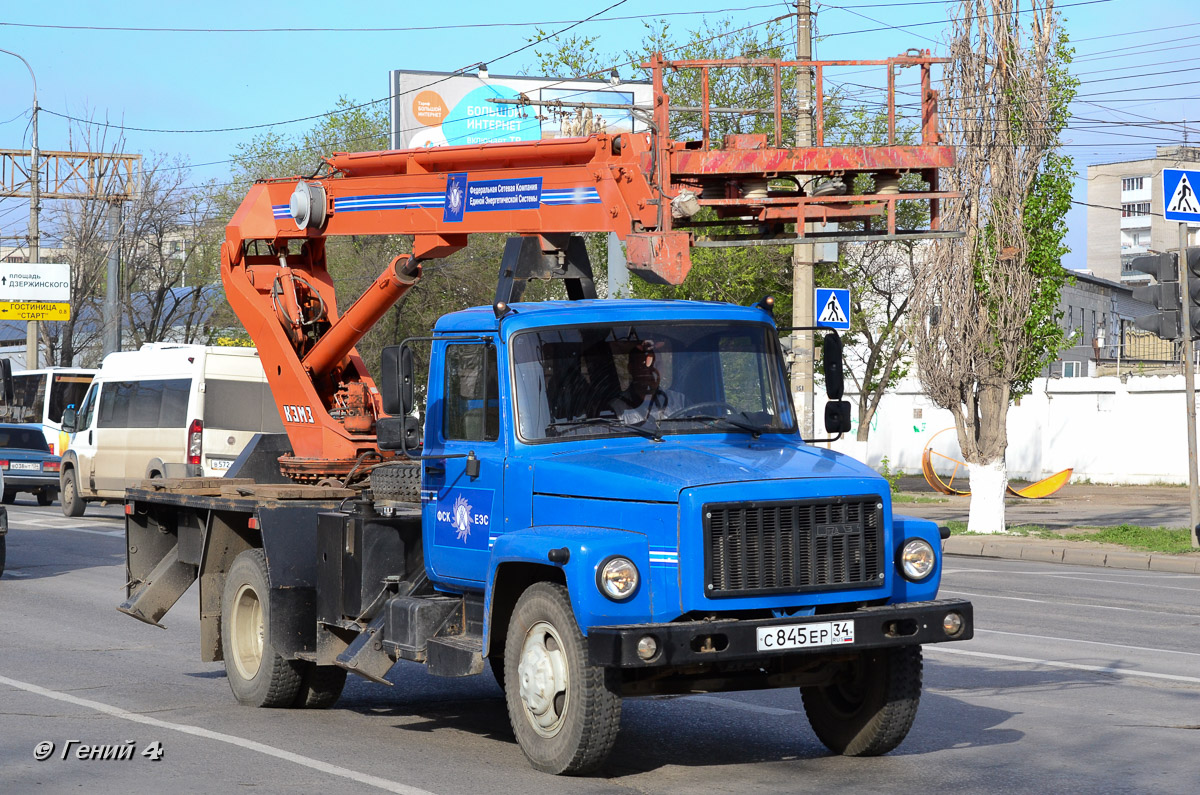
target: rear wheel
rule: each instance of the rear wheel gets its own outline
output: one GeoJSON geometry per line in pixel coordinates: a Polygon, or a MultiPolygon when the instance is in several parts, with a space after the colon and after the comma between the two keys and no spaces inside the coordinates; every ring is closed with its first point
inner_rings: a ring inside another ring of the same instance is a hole
{"type": "Polygon", "coordinates": [[[304,665],[301,684],[293,703],[296,708],[325,709],[332,707],[341,695],[347,676],[346,669],[335,666],[322,666],[311,664],[304,665]]]}
{"type": "Polygon", "coordinates": [[[43,506],[48,506],[52,504],[55,498],[55,491],[50,488],[45,488],[37,493],[36,497],[38,505],[43,506]]]}
{"type": "Polygon", "coordinates": [[[78,517],[83,515],[85,508],[85,504],[79,492],[76,470],[72,468],[63,471],[60,481],[61,491],[61,504],[64,515],[68,517],[78,517]]]}
{"type": "Polygon", "coordinates": [[[6,557],[6,535],[0,535],[0,575],[2,575],[4,570],[6,557]]]}
{"type": "Polygon", "coordinates": [[[4,504],[14,504],[16,491],[11,489],[4,489],[2,496],[0,500],[4,504]]]}
{"type": "Polygon", "coordinates": [[[505,693],[511,724],[521,749],[535,769],[554,774],[580,774],[596,769],[607,757],[615,741],[620,722],[621,700],[603,667],[588,665],[584,640],[574,618],[566,588],[558,584],[540,583],[531,586],[519,599],[510,622],[505,647],[505,693]]]}
{"type": "Polygon", "coordinates": [[[228,681],[237,700],[242,704],[259,707],[284,707],[294,704],[302,685],[302,663],[285,659],[276,653],[271,642],[271,621],[269,601],[269,579],[264,552],[260,549],[252,549],[239,554],[228,571],[222,597],[221,636],[228,681]]]}
{"type": "Polygon", "coordinates": [[[863,652],[855,659],[843,664],[832,682],[826,685],[801,688],[803,706],[817,738],[834,753],[850,756],[878,756],[894,750],[906,736],[915,718],[922,689],[922,655],[920,645],[863,652]]]}

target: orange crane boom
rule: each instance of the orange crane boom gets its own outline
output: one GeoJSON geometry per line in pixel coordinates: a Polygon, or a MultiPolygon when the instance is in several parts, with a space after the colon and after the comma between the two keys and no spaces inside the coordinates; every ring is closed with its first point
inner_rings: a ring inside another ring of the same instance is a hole
{"type": "MultiPolygon", "coordinates": [[[[381,455],[375,439],[375,418],[382,415],[379,393],[354,345],[420,277],[422,261],[444,257],[466,246],[471,234],[500,233],[535,238],[551,275],[591,273],[569,236],[589,232],[614,232],[624,242],[630,269],[651,282],[680,284],[689,273],[691,246],[779,245],[819,239],[804,233],[807,222],[862,221],[863,233],[838,235],[837,239],[910,239],[953,235],[940,229],[939,201],[957,195],[938,191],[938,169],[954,163],[954,150],[938,143],[936,95],[928,85],[931,65],[940,61],[924,53],[877,61],[784,62],[755,60],[666,62],[657,54],[649,62],[655,89],[652,132],[524,142],[332,155],[322,176],[271,180],[255,183],[228,225],[221,253],[221,275],[230,304],[255,342],[294,452],[280,459],[282,473],[303,483],[346,477],[365,456],[381,455]],[[785,66],[816,69],[819,110],[821,77],[825,66],[851,64],[886,65],[890,88],[896,68],[921,69],[922,125],[919,145],[895,145],[894,93],[889,91],[890,144],[877,147],[824,147],[822,115],[817,114],[818,147],[788,147],[781,139],[780,77],[785,66]],[[730,135],[717,145],[709,139],[708,69],[765,66],[773,69],[776,101],[774,146],[766,135],[730,135]],[[326,264],[324,240],[331,235],[413,235],[412,253],[389,262],[371,287],[342,313],[326,264]],[[667,69],[698,69],[702,77],[702,140],[677,142],[668,136],[671,108],[662,81],[667,69]],[[851,197],[804,191],[805,180],[871,174],[881,184],[917,172],[931,189],[913,193],[889,191],[851,197]],[[916,200],[930,202],[930,229],[904,230],[896,228],[896,203],[916,200]],[[730,227],[759,229],[756,234],[721,234],[730,227]]],[[[510,245],[500,269],[514,269],[508,253],[528,249],[510,245]]]]}

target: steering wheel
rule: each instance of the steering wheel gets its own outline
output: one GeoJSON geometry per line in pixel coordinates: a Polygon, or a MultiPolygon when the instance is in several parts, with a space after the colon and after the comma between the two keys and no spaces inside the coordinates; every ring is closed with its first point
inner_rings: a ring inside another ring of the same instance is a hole
{"type": "Polygon", "coordinates": [[[700,403],[689,405],[667,417],[667,419],[685,418],[689,416],[703,414],[722,412],[728,415],[735,415],[740,413],[737,408],[725,401],[708,401],[700,403]],[[702,411],[702,409],[712,409],[715,411],[702,411]]]}

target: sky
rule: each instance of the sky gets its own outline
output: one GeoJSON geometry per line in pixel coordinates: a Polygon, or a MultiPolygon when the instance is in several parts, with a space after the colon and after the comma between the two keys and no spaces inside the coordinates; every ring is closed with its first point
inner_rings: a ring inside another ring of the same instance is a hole
{"type": "MultiPolygon", "coordinates": [[[[68,116],[124,126],[125,152],[186,159],[193,182],[227,179],[238,145],[263,132],[298,135],[314,123],[310,117],[330,111],[342,95],[361,103],[387,98],[390,69],[454,71],[483,61],[494,74],[517,74],[537,62],[528,40],[540,31],[556,32],[592,16],[563,35],[594,35],[598,52],[615,53],[638,46],[649,25],[667,24],[680,36],[710,20],[756,27],[795,9],[790,3],[743,0],[591,0],[570,3],[528,0],[516,6],[460,0],[451,3],[365,2],[316,3],[306,0],[185,3],[169,1],[16,3],[0,2],[0,46],[27,59],[37,80],[41,150],[80,150],[86,140],[68,116]]],[[[1057,4],[1077,53],[1073,71],[1082,82],[1065,143],[1077,166],[1074,200],[1086,202],[1086,165],[1152,156],[1156,145],[1200,141],[1200,3],[1195,0],[1059,0],[1057,4]]],[[[957,3],[934,0],[812,0],[816,18],[814,56],[819,59],[876,59],[920,47],[943,53],[948,18],[957,3]]],[[[33,85],[22,61],[0,52],[0,148],[28,148],[33,85]]],[[[1086,215],[1081,203],[1068,214],[1068,268],[1086,268],[1086,215]]],[[[0,199],[0,238],[26,233],[28,201],[0,199]]],[[[846,79],[870,85],[873,74],[846,79]]]]}

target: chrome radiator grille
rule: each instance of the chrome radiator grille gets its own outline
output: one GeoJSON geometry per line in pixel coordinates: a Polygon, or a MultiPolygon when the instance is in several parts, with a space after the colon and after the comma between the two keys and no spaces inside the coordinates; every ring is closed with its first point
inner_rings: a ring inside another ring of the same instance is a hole
{"type": "Polygon", "coordinates": [[[703,523],[706,553],[706,591],[709,596],[736,596],[874,586],[881,582],[884,562],[881,498],[870,495],[835,499],[706,504],[703,523]]]}

